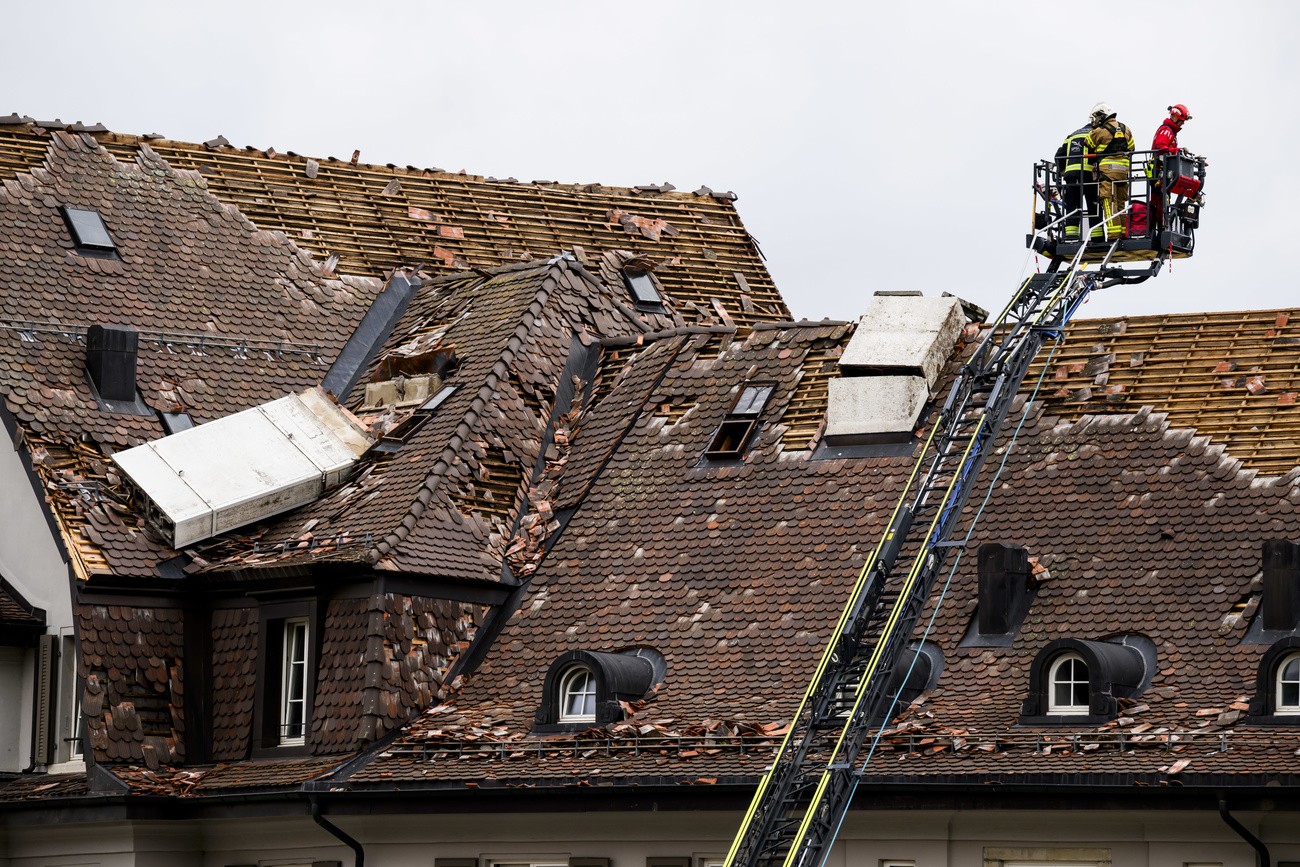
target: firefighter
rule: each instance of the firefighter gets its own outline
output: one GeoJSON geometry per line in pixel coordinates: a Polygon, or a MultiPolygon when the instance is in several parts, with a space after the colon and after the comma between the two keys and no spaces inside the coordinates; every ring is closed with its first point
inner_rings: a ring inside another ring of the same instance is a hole
{"type": "Polygon", "coordinates": [[[1090,114],[1091,129],[1086,140],[1090,151],[1098,158],[1099,194],[1101,200],[1103,224],[1091,233],[1093,239],[1125,236],[1126,217],[1120,215],[1127,206],[1130,156],[1134,148],[1133,137],[1126,125],[1116,119],[1116,115],[1107,102],[1101,102],[1094,106],[1090,114]]]}
{"type": "Polygon", "coordinates": [[[1169,116],[1161,125],[1155,135],[1152,146],[1152,150],[1160,154],[1165,155],[1178,153],[1179,149],[1177,138],[1179,132],[1186,121],[1192,118],[1184,104],[1177,104],[1168,107],[1169,116]]]}
{"type": "MultiPolygon", "coordinates": [[[[1178,154],[1180,150],[1177,140],[1178,134],[1185,122],[1192,119],[1186,105],[1176,104],[1168,107],[1169,115],[1156,132],[1151,150],[1161,157],[1178,154]]],[[[1163,227],[1165,204],[1163,192],[1163,171],[1152,171],[1152,164],[1148,163],[1148,176],[1153,178],[1152,187],[1153,219],[1156,226],[1163,227]]]]}
{"type": "Polygon", "coordinates": [[[1065,219],[1064,237],[1068,241],[1078,241],[1081,236],[1081,210],[1086,200],[1090,225],[1097,225],[1098,219],[1096,187],[1093,170],[1087,156],[1089,148],[1087,139],[1092,127],[1085,125],[1068,135],[1056,152],[1056,164],[1060,173],[1064,205],[1067,214],[1073,214],[1065,219]]]}

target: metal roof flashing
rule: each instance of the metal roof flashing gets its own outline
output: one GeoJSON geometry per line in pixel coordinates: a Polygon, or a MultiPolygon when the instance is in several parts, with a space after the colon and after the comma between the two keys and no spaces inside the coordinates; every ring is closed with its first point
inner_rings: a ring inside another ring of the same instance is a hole
{"type": "Polygon", "coordinates": [[[344,480],[372,442],[348,412],[335,404],[317,387],[115,454],[113,460],[140,494],[146,517],[172,547],[177,549],[311,502],[328,488],[344,480]]]}

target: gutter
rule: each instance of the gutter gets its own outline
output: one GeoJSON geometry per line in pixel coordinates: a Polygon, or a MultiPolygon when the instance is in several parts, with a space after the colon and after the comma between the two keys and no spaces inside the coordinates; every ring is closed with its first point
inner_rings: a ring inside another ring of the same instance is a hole
{"type": "Polygon", "coordinates": [[[1244,840],[1255,849],[1258,854],[1258,867],[1270,867],[1270,856],[1269,851],[1265,845],[1236,819],[1230,815],[1226,798],[1220,797],[1218,804],[1219,813],[1224,822],[1244,840]]]}
{"type": "Polygon", "coordinates": [[[353,850],[354,854],[354,867],[364,867],[364,851],[362,845],[356,840],[322,816],[319,801],[315,798],[310,799],[312,819],[325,830],[353,850]]]}

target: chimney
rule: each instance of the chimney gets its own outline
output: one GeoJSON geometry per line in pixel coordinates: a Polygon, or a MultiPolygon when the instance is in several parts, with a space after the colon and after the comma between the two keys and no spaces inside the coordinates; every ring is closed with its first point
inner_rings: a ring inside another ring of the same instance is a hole
{"type": "Polygon", "coordinates": [[[1005,543],[987,543],[980,546],[978,553],[978,632],[982,635],[1006,635],[1015,629],[1028,592],[1028,554],[1023,547],[1005,543]]]}
{"type": "Polygon", "coordinates": [[[1262,628],[1267,631],[1293,632],[1300,623],[1300,545],[1286,540],[1266,540],[1262,545],[1263,588],[1261,606],[1263,619],[1262,628]]]}
{"type": "Polygon", "coordinates": [[[136,401],[136,368],[138,344],[138,333],[134,328],[94,325],[88,329],[86,366],[100,398],[107,401],[136,401]]]}
{"type": "Polygon", "coordinates": [[[829,380],[825,441],[832,446],[906,442],[911,439],[930,394],[936,386],[961,332],[964,320],[959,298],[925,298],[918,292],[876,292],[838,362],[840,376],[829,380]]]}

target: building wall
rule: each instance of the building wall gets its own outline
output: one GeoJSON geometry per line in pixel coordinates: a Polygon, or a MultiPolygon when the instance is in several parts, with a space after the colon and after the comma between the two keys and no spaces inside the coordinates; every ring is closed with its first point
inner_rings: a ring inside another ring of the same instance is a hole
{"type": "Polygon", "coordinates": [[[23,465],[19,452],[11,447],[0,447],[0,514],[5,517],[0,523],[0,572],[24,597],[31,605],[45,609],[48,623],[52,632],[72,625],[71,597],[68,568],[61,554],[46,517],[44,504],[38,499],[23,465]]]}
{"type": "Polygon", "coordinates": [[[31,757],[32,692],[34,687],[35,651],[29,648],[13,647],[0,647],[0,772],[18,772],[28,767],[31,757]]]}
{"type": "MultiPolygon", "coordinates": [[[[1222,823],[1216,811],[1130,812],[1078,810],[1065,812],[908,810],[850,814],[826,867],[881,867],[889,862],[911,862],[917,867],[985,867],[986,859],[1012,865],[1047,864],[1100,864],[1104,867],[1184,867],[1189,864],[1253,867],[1256,853],[1222,823]]],[[[612,867],[645,867],[646,857],[692,857],[692,867],[702,867],[724,856],[741,815],[737,813],[646,811],[518,814],[399,813],[361,817],[335,816],[330,819],[365,845],[367,867],[433,867],[435,858],[478,858],[481,867],[500,861],[563,864],[570,856],[612,858],[612,867]]],[[[12,822],[0,833],[0,867],[43,867],[51,865],[226,867],[230,865],[292,865],[324,860],[352,864],[352,852],[310,821],[302,817],[264,819],[248,818],[165,823],[122,823],[55,829],[12,822]]],[[[1243,813],[1237,817],[1266,841],[1274,862],[1300,860],[1300,815],[1243,813]]]]}

